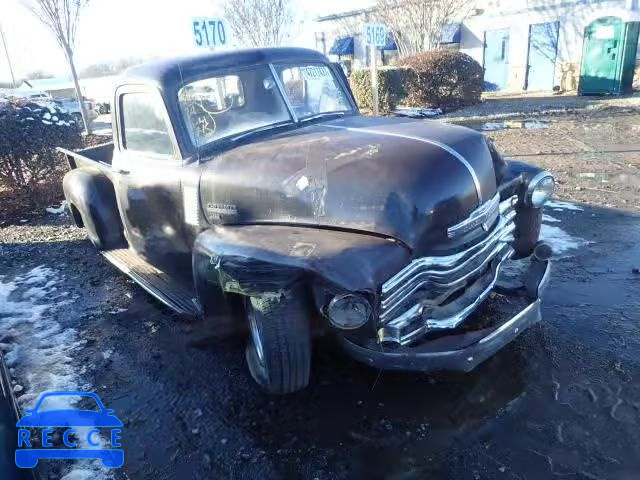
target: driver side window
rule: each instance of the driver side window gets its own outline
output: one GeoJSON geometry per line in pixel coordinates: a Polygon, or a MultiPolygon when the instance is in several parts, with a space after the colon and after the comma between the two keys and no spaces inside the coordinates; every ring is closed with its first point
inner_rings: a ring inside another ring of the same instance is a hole
{"type": "Polygon", "coordinates": [[[122,126],[123,145],[125,150],[151,154],[155,156],[174,157],[173,144],[169,134],[169,130],[164,117],[164,106],[158,95],[151,93],[126,93],[121,96],[122,126]]]}

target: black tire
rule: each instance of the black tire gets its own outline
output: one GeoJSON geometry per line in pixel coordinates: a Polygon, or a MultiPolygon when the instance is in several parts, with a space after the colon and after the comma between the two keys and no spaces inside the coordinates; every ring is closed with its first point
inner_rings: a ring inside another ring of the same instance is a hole
{"type": "Polygon", "coordinates": [[[277,298],[273,296],[257,297],[246,297],[246,312],[249,329],[249,340],[246,350],[246,358],[250,373],[256,382],[269,393],[279,395],[295,392],[307,386],[309,381],[311,357],[311,345],[310,320],[305,298],[300,292],[290,291],[277,298]]]}

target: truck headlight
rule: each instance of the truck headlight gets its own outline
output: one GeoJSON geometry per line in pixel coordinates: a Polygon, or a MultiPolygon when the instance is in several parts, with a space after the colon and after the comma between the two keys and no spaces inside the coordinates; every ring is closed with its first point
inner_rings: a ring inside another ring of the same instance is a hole
{"type": "Polygon", "coordinates": [[[371,317],[372,313],[371,305],[367,299],[359,295],[353,294],[345,294],[334,297],[329,304],[327,310],[327,315],[331,324],[338,328],[345,330],[353,330],[361,327],[368,322],[371,317]]]}
{"type": "Polygon", "coordinates": [[[543,171],[533,177],[528,186],[525,199],[526,204],[535,208],[540,208],[545,205],[548,201],[552,199],[555,193],[555,182],[553,177],[549,172],[543,171]]]}

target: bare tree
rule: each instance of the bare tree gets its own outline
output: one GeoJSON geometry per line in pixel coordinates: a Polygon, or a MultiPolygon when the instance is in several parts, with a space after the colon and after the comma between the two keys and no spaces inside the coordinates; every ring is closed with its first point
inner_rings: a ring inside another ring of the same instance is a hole
{"type": "Polygon", "coordinates": [[[236,38],[244,45],[253,47],[280,46],[288,36],[294,20],[292,0],[227,0],[224,5],[224,16],[236,38]]]}
{"type": "Polygon", "coordinates": [[[59,45],[63,50],[68,61],[71,73],[80,107],[84,125],[87,134],[91,133],[91,131],[74,61],[74,52],[77,28],[79,23],[81,11],[88,5],[90,0],[21,0],[24,6],[32,12],[50,31],[55,37],[59,45]]]}
{"type": "Polygon", "coordinates": [[[466,0],[378,0],[376,11],[378,17],[391,31],[399,51],[400,56],[405,56],[439,47],[442,43],[444,27],[449,23],[460,22],[468,13],[473,3],[466,0]]]}

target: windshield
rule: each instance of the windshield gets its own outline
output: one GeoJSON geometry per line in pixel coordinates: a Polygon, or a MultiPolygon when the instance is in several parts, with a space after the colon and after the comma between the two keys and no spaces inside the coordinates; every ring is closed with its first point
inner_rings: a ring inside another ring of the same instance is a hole
{"type": "Polygon", "coordinates": [[[274,124],[281,123],[291,119],[283,99],[279,91],[269,68],[265,65],[253,69],[240,71],[225,75],[207,78],[190,83],[181,88],[178,93],[179,103],[193,142],[198,147],[216,140],[274,124]]]}
{"type": "Polygon", "coordinates": [[[275,68],[282,81],[284,88],[294,112],[299,120],[325,113],[344,112],[352,110],[344,90],[328,66],[323,64],[288,64],[284,65],[278,64],[275,68]]]}
{"type": "MultiPolygon", "coordinates": [[[[186,84],[178,92],[179,103],[192,140],[195,145],[199,147],[223,138],[238,136],[253,131],[260,130],[292,121],[289,111],[270,69],[266,64],[254,68],[203,79],[186,84]]],[[[351,107],[345,92],[328,66],[321,64],[288,64],[273,66],[284,87],[284,92],[298,121],[321,114],[350,111],[351,107]]]]}

